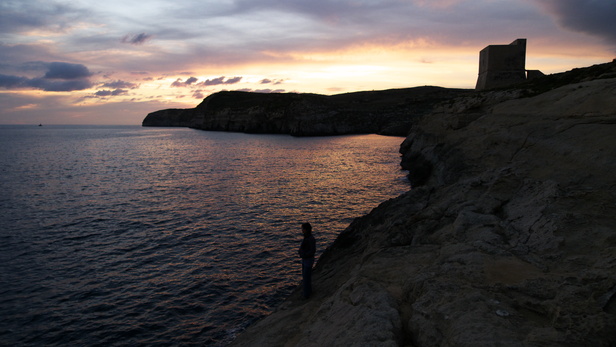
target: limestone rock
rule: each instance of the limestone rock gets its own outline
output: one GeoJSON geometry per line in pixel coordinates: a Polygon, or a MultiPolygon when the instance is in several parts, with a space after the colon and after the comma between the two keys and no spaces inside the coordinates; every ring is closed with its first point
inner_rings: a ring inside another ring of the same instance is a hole
{"type": "Polygon", "coordinates": [[[315,295],[305,302],[297,290],[273,313],[250,327],[233,342],[235,346],[545,346],[614,346],[616,342],[616,162],[616,79],[602,79],[567,85],[529,97],[514,92],[471,99],[454,101],[421,118],[401,147],[404,165],[412,173],[418,163],[421,181],[407,193],[383,203],[366,216],[356,219],[321,256],[314,272],[315,295]]]}

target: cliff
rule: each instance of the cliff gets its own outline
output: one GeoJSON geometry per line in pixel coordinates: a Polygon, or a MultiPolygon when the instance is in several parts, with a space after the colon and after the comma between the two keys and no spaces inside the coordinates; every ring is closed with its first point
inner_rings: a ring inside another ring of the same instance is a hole
{"type": "Polygon", "coordinates": [[[265,94],[234,91],[226,91],[213,94],[206,98],[195,109],[170,109],[150,113],[143,121],[142,126],[185,126],[205,130],[256,133],[287,134],[298,136],[333,135],[371,133],[406,136],[411,125],[420,116],[430,112],[437,103],[471,92],[469,90],[434,87],[417,87],[413,88],[380,91],[348,93],[329,96],[316,94],[280,93],[265,94]]]}
{"type": "Polygon", "coordinates": [[[616,345],[616,164],[616,63],[603,64],[604,73],[573,71],[578,77],[559,75],[517,88],[478,93],[448,101],[415,124],[400,149],[413,186],[409,192],[381,204],[366,216],[356,219],[320,257],[313,276],[314,296],[304,301],[297,289],[275,312],[249,327],[232,344],[236,346],[607,346],[616,345]]]}
{"type": "Polygon", "coordinates": [[[166,109],[164,110],[156,111],[149,114],[147,116],[142,122],[142,126],[150,126],[173,127],[189,127],[193,124],[195,115],[195,109],[166,109]]]}

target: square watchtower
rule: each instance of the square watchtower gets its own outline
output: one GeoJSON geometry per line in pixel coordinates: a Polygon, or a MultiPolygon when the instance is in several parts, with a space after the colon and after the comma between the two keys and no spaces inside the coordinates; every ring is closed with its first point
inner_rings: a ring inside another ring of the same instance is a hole
{"type": "Polygon", "coordinates": [[[475,90],[480,90],[506,86],[525,81],[526,79],[525,61],[526,51],[526,39],[517,39],[508,45],[489,45],[480,51],[479,68],[479,74],[475,90]]]}

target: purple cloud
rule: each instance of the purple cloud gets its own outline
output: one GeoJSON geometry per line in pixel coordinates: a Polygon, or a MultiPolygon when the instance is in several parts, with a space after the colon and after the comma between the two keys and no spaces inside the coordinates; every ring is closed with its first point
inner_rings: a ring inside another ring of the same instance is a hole
{"type": "Polygon", "coordinates": [[[113,96],[124,95],[128,93],[128,91],[123,89],[117,89],[113,90],[100,90],[95,93],[96,96],[102,97],[113,96]]]}
{"type": "Polygon", "coordinates": [[[108,82],[103,84],[102,87],[105,88],[110,88],[121,89],[119,88],[135,89],[139,87],[139,85],[134,83],[120,80],[116,80],[118,81],[108,82]]]}
{"type": "Polygon", "coordinates": [[[202,82],[202,85],[209,86],[227,84],[233,84],[237,83],[241,81],[242,77],[235,77],[225,80],[225,76],[221,76],[221,77],[205,80],[207,81],[202,82]]]}
{"type": "Polygon", "coordinates": [[[224,84],[224,76],[213,79],[209,79],[203,82],[203,85],[208,86],[224,84]]]}
{"type": "Polygon", "coordinates": [[[44,77],[48,79],[63,79],[68,80],[84,78],[90,77],[92,75],[86,66],[80,64],[76,64],[61,62],[53,62],[48,64],[48,70],[44,77]]]}
{"type": "Polygon", "coordinates": [[[87,89],[92,87],[92,83],[87,79],[80,79],[60,81],[55,80],[51,80],[44,78],[35,78],[27,81],[27,86],[46,91],[56,91],[54,92],[69,91],[82,90],[87,89]]]}
{"type": "Polygon", "coordinates": [[[144,33],[139,33],[141,34],[133,35],[125,35],[120,42],[135,45],[141,45],[152,38],[152,35],[151,35],[144,33]]]}
{"type": "Polygon", "coordinates": [[[228,79],[223,83],[226,84],[233,84],[237,83],[241,81],[242,77],[235,77],[228,79]]]}
{"type": "Polygon", "coordinates": [[[267,78],[260,81],[260,84],[272,84],[277,85],[282,84],[283,80],[275,80],[267,79],[267,78]]]}
{"type": "Polygon", "coordinates": [[[179,78],[170,85],[173,87],[187,87],[191,85],[196,82],[197,82],[198,79],[195,77],[190,76],[186,81],[183,81],[179,78]]]}
{"type": "Polygon", "coordinates": [[[26,87],[29,80],[28,78],[16,76],[0,74],[0,87],[8,89],[17,88],[22,88],[26,87]]]}
{"type": "Polygon", "coordinates": [[[7,89],[16,89],[31,88],[40,89],[46,91],[70,91],[87,89],[93,87],[88,77],[92,75],[86,66],[79,64],[75,64],[60,62],[46,63],[48,70],[43,77],[29,78],[20,76],[4,75],[0,75],[0,87],[7,89]]]}

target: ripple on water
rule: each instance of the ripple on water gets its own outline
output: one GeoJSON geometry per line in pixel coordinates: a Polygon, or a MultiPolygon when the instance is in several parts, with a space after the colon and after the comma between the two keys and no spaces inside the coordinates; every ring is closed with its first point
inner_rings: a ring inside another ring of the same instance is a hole
{"type": "Polygon", "coordinates": [[[320,253],[352,220],[407,189],[397,152],[401,139],[370,135],[316,138],[307,138],[203,132],[185,129],[127,127],[48,127],[0,127],[0,192],[0,305],[0,341],[9,345],[114,345],[141,344],[224,345],[249,323],[270,312],[299,281],[296,251],[299,241],[299,222],[310,221],[314,224],[320,253]]]}

